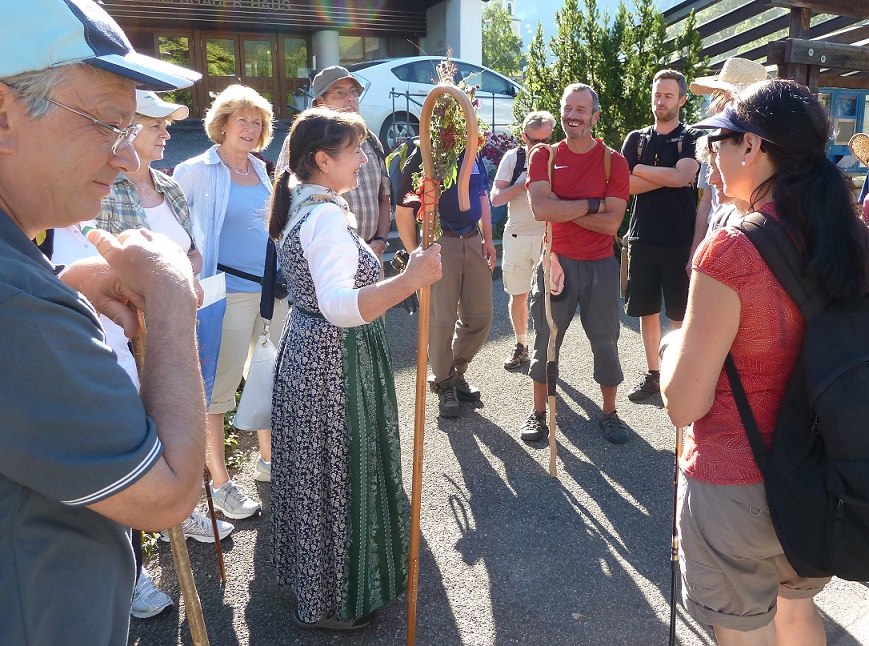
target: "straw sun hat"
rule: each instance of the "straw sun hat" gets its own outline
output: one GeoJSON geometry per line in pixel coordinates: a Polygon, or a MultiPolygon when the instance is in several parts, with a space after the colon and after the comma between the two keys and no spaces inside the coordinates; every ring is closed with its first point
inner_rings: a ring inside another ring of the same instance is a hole
{"type": "Polygon", "coordinates": [[[851,137],[848,145],[854,156],[865,166],[869,166],[869,135],[862,133],[857,133],[851,137]]]}
{"type": "Polygon", "coordinates": [[[737,92],[754,83],[768,78],[766,69],[758,62],[743,58],[733,57],[725,60],[722,69],[718,75],[697,78],[690,86],[690,90],[695,94],[710,94],[716,90],[725,90],[737,92]]]}

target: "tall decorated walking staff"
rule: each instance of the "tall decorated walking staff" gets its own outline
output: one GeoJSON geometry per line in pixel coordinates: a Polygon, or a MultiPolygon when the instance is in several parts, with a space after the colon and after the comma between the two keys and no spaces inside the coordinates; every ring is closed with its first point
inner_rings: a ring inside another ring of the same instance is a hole
{"type": "MultiPolygon", "coordinates": [[[[420,190],[422,222],[421,247],[425,249],[432,245],[438,225],[437,218],[437,207],[443,177],[436,177],[436,162],[431,139],[431,123],[438,99],[446,95],[451,96],[461,108],[465,117],[467,135],[466,152],[457,177],[459,208],[463,211],[470,211],[469,182],[479,142],[478,124],[474,107],[468,94],[457,86],[447,83],[442,83],[433,87],[423,103],[420,121],[420,148],[423,164],[423,176],[420,190]]],[[[407,596],[408,608],[407,646],[415,645],[419,562],[419,548],[422,472],[427,384],[431,288],[427,286],[419,290],[419,310],[413,464],[407,596]]]]}

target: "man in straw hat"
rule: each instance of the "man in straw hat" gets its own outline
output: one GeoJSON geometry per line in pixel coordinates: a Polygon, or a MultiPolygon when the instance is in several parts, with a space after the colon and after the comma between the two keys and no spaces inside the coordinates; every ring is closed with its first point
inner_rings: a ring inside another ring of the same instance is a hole
{"type": "Polygon", "coordinates": [[[157,529],[176,525],[187,517],[199,497],[204,459],[204,399],[195,342],[196,295],[190,262],[170,240],[146,231],[129,232],[119,240],[99,230],[89,237],[104,257],[75,263],[61,272],[47,261],[30,240],[42,229],[65,227],[95,216],[116,175],[140,165],[131,144],[139,129],[130,124],[136,108],[135,87],[163,90],[190,86],[200,75],[136,53],[117,24],[92,0],[32,0],[2,3],[7,27],[0,42],[0,329],[0,347],[5,367],[0,388],[0,611],[0,644],[126,643],[135,571],[128,526],[157,529]],[[129,336],[138,330],[134,307],[142,311],[149,329],[140,395],[106,343],[95,309],[122,325],[129,336]]]}
{"type": "MultiPolygon", "coordinates": [[[[766,69],[758,62],[743,58],[733,57],[725,61],[719,74],[696,79],[689,87],[694,94],[710,95],[710,102],[706,111],[708,116],[712,116],[722,111],[732,100],[733,96],[749,85],[767,78],[766,69]]],[[[718,194],[708,180],[713,171],[710,160],[703,160],[698,177],[698,186],[702,191],[696,213],[694,237],[686,269],[690,272],[691,256],[708,231],[726,224],[729,215],[733,209],[720,202],[718,194]]]]}

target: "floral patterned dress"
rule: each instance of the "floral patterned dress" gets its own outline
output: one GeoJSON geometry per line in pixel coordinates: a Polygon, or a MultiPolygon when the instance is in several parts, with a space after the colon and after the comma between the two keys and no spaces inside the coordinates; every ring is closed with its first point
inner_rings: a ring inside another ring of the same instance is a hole
{"type": "MultiPolygon", "coordinates": [[[[297,614],[302,621],[313,622],[331,613],[343,618],[361,617],[403,593],[406,587],[407,523],[402,481],[395,390],[383,319],[358,327],[340,328],[328,322],[320,311],[310,270],[300,242],[301,226],[329,201],[348,211],[346,202],[337,195],[303,185],[294,188],[291,226],[277,253],[288,282],[292,306],[277,358],[274,386],[272,433],[272,518],[273,558],[279,584],[292,585],[298,601],[297,614]]],[[[380,275],[380,263],[348,224],[347,231],[359,252],[354,284],[355,289],[377,282],[380,275]]]]}

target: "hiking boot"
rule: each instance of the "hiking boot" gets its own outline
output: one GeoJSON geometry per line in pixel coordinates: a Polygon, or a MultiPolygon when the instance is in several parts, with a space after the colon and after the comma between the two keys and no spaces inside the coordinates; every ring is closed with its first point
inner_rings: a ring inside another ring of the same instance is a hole
{"type": "Polygon", "coordinates": [[[660,393],[660,377],[659,373],[655,373],[647,372],[640,383],[628,394],[628,399],[633,402],[637,402],[642,401],[652,396],[660,393]]]}
{"type": "Polygon", "coordinates": [[[615,444],[623,444],[629,440],[631,431],[627,424],[619,418],[615,410],[611,414],[603,416],[600,421],[600,426],[605,439],[609,442],[615,444]]]}
{"type": "Polygon", "coordinates": [[[548,438],[549,430],[546,421],[546,415],[545,411],[541,413],[532,412],[525,421],[521,427],[520,436],[523,441],[528,442],[534,442],[546,439],[548,438]]]}
{"type": "Polygon", "coordinates": [[[504,368],[508,370],[514,370],[520,368],[521,365],[528,363],[530,359],[528,351],[528,347],[520,343],[517,343],[512,353],[512,356],[504,361],[504,368]]]}
{"type": "Polygon", "coordinates": [[[134,617],[142,619],[156,616],[174,605],[173,600],[167,595],[156,587],[144,567],[140,570],[140,575],[133,592],[130,614],[134,617]]]}
{"type": "Polygon", "coordinates": [[[455,383],[449,380],[436,385],[436,389],[439,399],[439,416],[446,418],[454,418],[459,416],[459,400],[455,383]]]}
{"type": "Polygon", "coordinates": [[[214,508],[222,513],[226,516],[233,519],[245,519],[257,513],[260,509],[260,504],[249,498],[241,487],[230,480],[218,489],[213,491],[212,497],[214,508]]]}
{"type": "Polygon", "coordinates": [[[481,393],[479,389],[470,385],[466,380],[463,373],[457,373],[455,380],[455,385],[457,394],[459,401],[473,403],[481,401],[481,393]]]}
{"type": "Polygon", "coordinates": [[[271,462],[265,462],[260,455],[256,462],[254,472],[254,478],[256,481],[271,483],[271,462]]]}
{"type": "MultiPolygon", "coordinates": [[[[213,543],[214,539],[213,528],[210,518],[206,515],[196,510],[192,514],[182,522],[181,527],[185,539],[192,538],[198,542],[213,543]]],[[[216,522],[219,537],[221,541],[227,537],[234,529],[234,525],[228,522],[217,519],[216,522]]],[[[160,531],[160,539],[165,542],[170,542],[169,534],[167,530],[160,531]]]]}

